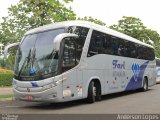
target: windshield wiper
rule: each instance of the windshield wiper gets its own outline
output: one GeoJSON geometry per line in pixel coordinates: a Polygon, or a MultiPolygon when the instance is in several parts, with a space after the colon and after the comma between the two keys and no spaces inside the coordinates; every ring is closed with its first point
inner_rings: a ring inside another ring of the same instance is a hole
{"type": "Polygon", "coordinates": [[[31,53],[31,60],[30,58],[31,62],[31,67],[33,67],[33,65],[36,60],[36,48],[33,48],[33,51],[31,53]]]}
{"type": "Polygon", "coordinates": [[[51,61],[49,66],[51,66],[54,58],[55,58],[55,57],[57,53],[57,52],[53,50],[51,54],[51,57],[52,55],[51,61]]]}
{"type": "Polygon", "coordinates": [[[27,57],[25,59],[24,63],[23,63],[21,68],[18,74],[18,78],[19,78],[21,74],[23,69],[26,62],[29,63],[29,62],[31,58],[30,59],[31,52],[31,48],[30,50],[27,57]]]}

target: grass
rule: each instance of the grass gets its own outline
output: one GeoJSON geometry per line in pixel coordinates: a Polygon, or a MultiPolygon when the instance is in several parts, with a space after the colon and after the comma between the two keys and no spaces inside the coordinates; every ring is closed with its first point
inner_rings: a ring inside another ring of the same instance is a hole
{"type": "Polygon", "coordinates": [[[13,94],[9,94],[7,95],[0,95],[0,101],[7,100],[12,100],[14,98],[13,94]]]}

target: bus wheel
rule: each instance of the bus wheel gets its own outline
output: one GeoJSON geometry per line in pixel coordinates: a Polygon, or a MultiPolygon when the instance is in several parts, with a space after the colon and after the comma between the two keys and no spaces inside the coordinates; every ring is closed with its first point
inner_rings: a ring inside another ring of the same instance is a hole
{"type": "Polygon", "coordinates": [[[94,103],[95,101],[96,91],[96,87],[94,86],[94,82],[92,80],[89,85],[88,91],[88,95],[87,100],[89,103],[94,103]]]}
{"type": "Polygon", "coordinates": [[[144,92],[148,90],[148,82],[147,78],[144,78],[143,83],[143,88],[142,89],[144,92]]]}
{"type": "Polygon", "coordinates": [[[95,97],[96,101],[101,101],[101,88],[100,84],[98,84],[100,85],[96,84],[96,96],[95,97]]]}

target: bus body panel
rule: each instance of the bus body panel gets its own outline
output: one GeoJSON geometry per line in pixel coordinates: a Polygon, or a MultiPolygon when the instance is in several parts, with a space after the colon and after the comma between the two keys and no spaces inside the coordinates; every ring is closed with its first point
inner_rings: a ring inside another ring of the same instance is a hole
{"type": "MultiPolygon", "coordinates": [[[[32,85],[32,83],[30,82],[29,81],[24,83],[23,81],[20,82],[14,79],[13,82],[13,92],[15,96],[16,99],[27,101],[39,101],[44,102],[42,101],[51,102],[60,102],[64,101],[62,96],[62,84],[60,84],[56,86],[50,86],[53,84],[48,84],[41,86],[40,85],[41,82],[43,82],[45,82],[47,79],[41,81],[40,83],[40,81],[33,81],[38,85],[32,85]],[[21,87],[21,84],[24,84],[24,87],[21,87]],[[29,85],[30,84],[30,87],[29,85]]],[[[57,80],[61,80],[63,78],[60,76],[56,78],[59,79],[57,80]]],[[[52,80],[51,82],[53,82],[52,80]]]]}
{"type": "Polygon", "coordinates": [[[155,61],[138,60],[130,58],[126,58],[122,57],[107,55],[96,55],[94,56],[86,59],[85,62],[86,64],[87,62],[87,66],[84,71],[83,76],[84,81],[88,80],[87,83],[88,83],[93,79],[98,79],[101,81],[102,89],[102,94],[114,93],[117,92],[130,90],[134,90],[140,88],[142,88],[143,84],[142,82],[145,76],[148,78],[148,82],[149,86],[155,85],[155,75],[156,71],[154,70],[155,62],[155,61]],[[139,66],[139,70],[136,70],[135,65],[137,65],[139,66]],[[135,72],[139,71],[138,72],[138,73],[135,72]]]}
{"type": "Polygon", "coordinates": [[[159,83],[160,83],[160,67],[156,67],[157,75],[156,82],[159,83]]]}
{"type": "Polygon", "coordinates": [[[77,68],[78,67],[74,68],[62,74],[64,80],[62,84],[63,84],[63,97],[65,100],[69,100],[82,99],[82,80],[80,80],[82,72],[77,69],[77,68]],[[80,78],[77,77],[80,76],[80,78]]]}
{"type": "Polygon", "coordinates": [[[156,73],[157,71],[156,78],[156,83],[160,83],[160,58],[157,58],[156,56],[156,73]]]}

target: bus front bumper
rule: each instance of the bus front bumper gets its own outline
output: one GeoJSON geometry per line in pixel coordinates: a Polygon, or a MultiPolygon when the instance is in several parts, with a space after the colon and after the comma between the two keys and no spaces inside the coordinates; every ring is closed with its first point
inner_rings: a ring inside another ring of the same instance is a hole
{"type": "Polygon", "coordinates": [[[30,101],[33,102],[31,101],[40,102],[63,102],[63,99],[61,95],[61,91],[59,91],[58,86],[54,87],[40,92],[28,92],[30,91],[26,92],[18,91],[17,89],[13,88],[13,92],[15,97],[15,99],[20,100],[26,101],[30,101]]]}

